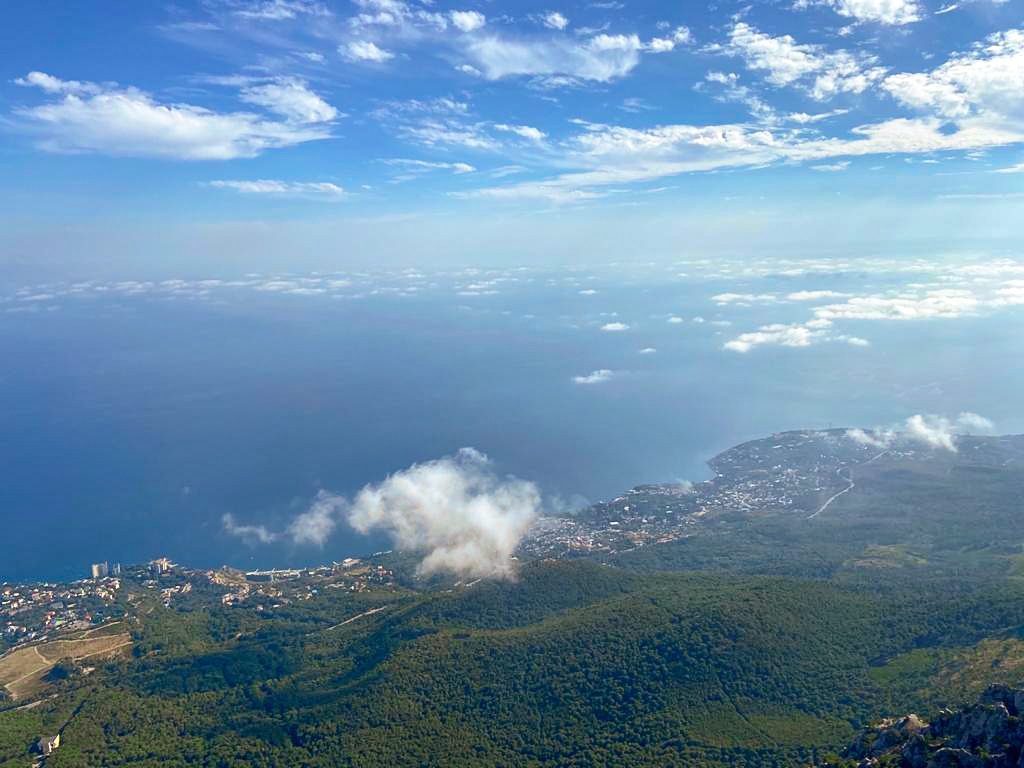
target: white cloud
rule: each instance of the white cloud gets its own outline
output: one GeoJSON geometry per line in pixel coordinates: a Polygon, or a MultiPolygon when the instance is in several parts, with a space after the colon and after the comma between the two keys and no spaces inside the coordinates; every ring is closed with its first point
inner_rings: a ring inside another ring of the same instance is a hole
{"type": "Polygon", "coordinates": [[[979,432],[990,433],[996,428],[991,420],[974,412],[961,412],[955,421],[943,416],[928,414],[916,414],[909,417],[900,425],[866,431],[862,429],[850,429],[846,434],[849,438],[860,444],[883,449],[891,448],[900,438],[935,449],[958,453],[957,435],[979,432]]]}
{"type": "Polygon", "coordinates": [[[289,524],[286,533],[293,543],[300,546],[311,545],[322,548],[336,527],[341,515],[346,507],[345,501],[342,497],[331,494],[324,491],[320,491],[310,507],[304,512],[299,515],[289,524]]]}
{"type": "Polygon", "coordinates": [[[922,10],[916,0],[804,0],[797,3],[797,7],[815,4],[827,5],[843,16],[861,22],[874,22],[887,25],[904,25],[921,20],[922,10]]]}
{"type": "Polygon", "coordinates": [[[814,99],[825,100],[839,93],[861,93],[884,76],[885,69],[877,65],[877,59],[871,55],[853,53],[844,50],[830,51],[819,45],[797,43],[791,35],[773,37],[744,22],[736,22],[731,29],[728,43],[723,46],[711,46],[707,50],[742,57],[749,69],[766,72],[768,82],[776,86],[801,85],[814,99]]]}
{"type": "Polygon", "coordinates": [[[63,81],[43,73],[29,73],[20,83],[38,87],[59,98],[38,106],[18,108],[16,112],[36,135],[39,148],[54,152],[88,152],[122,156],[171,158],[189,160],[219,160],[257,156],[264,151],[331,137],[329,130],[321,124],[276,120],[246,112],[220,113],[188,104],[162,104],[140,90],[116,85],[63,81]]]}
{"type": "Polygon", "coordinates": [[[672,52],[677,45],[689,44],[692,40],[692,36],[689,28],[682,26],[677,26],[670,37],[660,37],[652,38],[647,44],[647,50],[656,53],[672,52]]]}
{"type": "Polygon", "coordinates": [[[449,16],[453,25],[462,32],[471,32],[484,27],[486,23],[486,19],[485,15],[479,12],[470,10],[471,11],[452,11],[449,16]]]}
{"type": "Polygon", "coordinates": [[[646,49],[654,53],[664,53],[673,51],[675,47],[675,43],[673,40],[666,38],[652,38],[646,45],[646,49]]]}
{"type": "Polygon", "coordinates": [[[810,168],[815,171],[822,172],[840,172],[846,170],[849,166],[851,161],[845,160],[833,163],[825,164],[819,164],[811,165],[810,168]]]}
{"type": "Polygon", "coordinates": [[[351,61],[362,62],[384,63],[394,58],[394,54],[377,46],[373,41],[358,40],[352,41],[339,47],[339,52],[347,59],[351,61]]]}
{"type": "Polygon", "coordinates": [[[681,324],[685,321],[682,317],[674,315],[668,317],[667,322],[670,324],[681,324]]]}
{"type": "Polygon", "coordinates": [[[398,132],[405,138],[430,146],[441,145],[452,145],[474,150],[484,150],[491,151],[500,149],[500,143],[486,132],[484,124],[467,122],[453,119],[437,119],[427,118],[397,126],[398,132]]]}
{"type": "Polygon", "coordinates": [[[331,15],[330,11],[320,3],[307,0],[261,0],[263,1],[244,4],[233,12],[238,16],[251,19],[277,21],[293,19],[300,15],[305,15],[325,17],[331,15]]]}
{"type": "Polygon", "coordinates": [[[852,440],[862,445],[879,448],[886,448],[890,446],[893,438],[893,433],[888,431],[873,430],[869,432],[859,428],[847,430],[846,435],[852,440]]]}
{"type": "Polygon", "coordinates": [[[934,448],[939,448],[955,452],[957,449],[952,431],[952,425],[946,418],[935,416],[926,416],[917,414],[908,418],[905,425],[907,438],[934,448]]]}
{"type": "Polygon", "coordinates": [[[827,337],[826,327],[814,327],[807,324],[770,324],[761,327],[756,331],[744,333],[724,344],[724,349],[745,354],[757,346],[768,345],[776,345],[788,347],[806,347],[827,337]]]}
{"type": "Polygon", "coordinates": [[[313,123],[328,122],[335,119],[338,115],[337,109],[325,101],[317,94],[308,88],[306,82],[293,78],[281,78],[272,82],[253,86],[243,89],[240,95],[241,100],[267,109],[297,123],[313,123]]]}
{"type": "Polygon", "coordinates": [[[647,355],[655,354],[657,351],[657,349],[653,347],[646,347],[639,350],[638,354],[647,355]]]}
{"type": "Polygon", "coordinates": [[[614,35],[600,34],[582,41],[563,36],[535,39],[514,39],[491,35],[474,37],[465,48],[464,52],[476,70],[480,71],[486,79],[495,80],[512,76],[564,76],[584,80],[607,82],[626,75],[638,64],[643,45],[636,35],[614,35]]]}
{"type": "Polygon", "coordinates": [[[332,201],[339,201],[345,199],[347,193],[341,186],[328,182],[295,182],[276,180],[258,179],[256,180],[216,180],[209,182],[209,186],[221,189],[229,189],[242,194],[251,195],[262,195],[276,197],[291,197],[332,201]]]}
{"type": "Polygon", "coordinates": [[[454,174],[459,175],[476,172],[476,168],[469,163],[461,162],[423,161],[425,160],[396,158],[382,161],[386,164],[403,169],[402,174],[397,180],[406,180],[410,177],[437,170],[451,170],[454,174]]]}
{"type": "Polygon", "coordinates": [[[981,432],[990,433],[995,431],[995,424],[989,419],[976,413],[967,411],[960,413],[957,419],[957,424],[962,430],[970,432],[981,432]]]}
{"type": "Polygon", "coordinates": [[[1019,132],[1019,121],[1024,119],[1024,29],[1012,29],[990,35],[966,53],[953,54],[944,64],[929,72],[893,74],[885,78],[882,87],[900,102],[912,108],[929,112],[946,119],[964,120],[973,117],[997,128],[1019,132]]]}
{"type": "Polygon", "coordinates": [[[601,326],[600,330],[606,332],[620,332],[629,330],[630,326],[628,324],[621,322],[610,322],[601,326]]]}
{"type": "Polygon", "coordinates": [[[569,20],[562,14],[556,11],[552,11],[545,14],[542,18],[542,23],[548,28],[556,30],[563,30],[569,25],[569,20]]]}
{"type": "Polygon", "coordinates": [[[513,133],[523,138],[536,142],[541,142],[546,138],[546,134],[535,127],[524,125],[495,124],[494,128],[500,131],[513,133]]]}
{"type": "Polygon", "coordinates": [[[228,534],[241,538],[248,543],[253,543],[267,544],[278,540],[279,534],[269,531],[265,525],[250,525],[238,524],[233,515],[229,513],[225,513],[222,517],[222,524],[224,529],[228,534]]]}
{"type": "Polygon", "coordinates": [[[733,168],[759,167],[777,162],[809,162],[881,154],[917,154],[1004,146],[1024,142],[1024,123],[971,120],[952,126],[936,118],[923,117],[914,119],[898,118],[852,128],[849,137],[822,138],[814,134],[738,124],[704,126],[686,125],[665,125],[641,130],[619,126],[584,123],[581,133],[563,142],[562,164],[578,168],[551,178],[477,190],[463,195],[509,201],[539,199],[565,204],[602,197],[604,188],[640,183],[682,174],[733,168]]]}
{"type": "Polygon", "coordinates": [[[712,90],[717,100],[725,102],[734,102],[743,104],[747,107],[751,114],[766,124],[774,124],[778,122],[778,116],[775,109],[749,87],[739,82],[739,76],[735,73],[726,73],[715,71],[706,73],[704,82],[698,83],[694,90],[712,90]],[[708,84],[722,87],[715,93],[713,88],[708,88],[708,84]]]}
{"type": "Polygon", "coordinates": [[[849,113],[849,109],[836,109],[821,113],[810,114],[802,112],[791,113],[786,116],[786,120],[803,125],[817,123],[835,117],[849,113]]]}
{"type": "Polygon", "coordinates": [[[285,540],[296,546],[312,546],[323,547],[335,529],[346,507],[346,501],[341,497],[321,490],[314,499],[308,509],[296,516],[282,532],[271,531],[265,525],[239,524],[231,513],[222,515],[222,524],[225,531],[230,535],[238,537],[249,544],[268,544],[285,540]]]}
{"type": "Polygon", "coordinates": [[[605,383],[611,380],[615,373],[609,369],[597,369],[586,375],[578,375],[573,377],[573,382],[582,385],[592,385],[605,383]]]}
{"type": "Polygon", "coordinates": [[[836,341],[840,341],[856,347],[867,347],[871,345],[870,341],[861,337],[846,335],[839,335],[834,337],[836,341]]]}
{"type": "Polygon", "coordinates": [[[938,289],[917,293],[905,293],[895,296],[874,295],[850,297],[845,303],[827,305],[815,308],[814,313],[817,318],[831,320],[913,320],[939,318],[956,318],[976,312],[981,307],[978,299],[972,292],[961,289],[938,289]]]}
{"type": "Polygon", "coordinates": [[[466,447],[453,456],[415,465],[392,475],[379,484],[365,486],[355,498],[348,514],[348,521],[357,530],[365,533],[375,529],[388,531],[399,550],[426,552],[418,571],[424,575],[444,570],[468,577],[507,577],[513,575],[512,553],[537,515],[540,505],[540,494],[535,484],[514,478],[498,478],[485,454],[466,447]]]}
{"type": "Polygon", "coordinates": [[[711,300],[718,304],[723,305],[734,303],[745,304],[756,303],[770,303],[777,300],[777,295],[768,293],[764,294],[760,294],[728,292],[712,295],[711,300]]]}
{"type": "Polygon", "coordinates": [[[786,299],[792,301],[818,301],[823,299],[836,298],[843,298],[850,294],[828,290],[803,290],[787,294],[786,299]]]}
{"type": "Polygon", "coordinates": [[[86,94],[92,94],[100,92],[103,87],[94,83],[77,81],[66,81],[40,71],[32,71],[25,76],[14,79],[15,84],[25,87],[36,87],[50,94],[63,94],[67,93],[86,94]]]}

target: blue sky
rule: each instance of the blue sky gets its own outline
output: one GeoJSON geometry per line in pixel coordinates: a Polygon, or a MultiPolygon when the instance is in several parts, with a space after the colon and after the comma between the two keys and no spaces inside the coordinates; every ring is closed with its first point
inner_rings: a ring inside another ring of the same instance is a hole
{"type": "Polygon", "coordinates": [[[877,249],[879,242],[1007,247],[1024,235],[1019,209],[1024,191],[1024,32],[1021,0],[799,0],[787,2],[686,4],[608,0],[578,3],[255,0],[209,0],[197,3],[18,3],[8,8],[0,45],[5,52],[0,73],[0,249],[11,274],[47,267],[72,273],[79,262],[168,271],[198,261],[249,267],[241,253],[282,263],[413,261],[418,257],[467,261],[632,256],[674,256],[682,246],[738,252],[743,247],[877,249]]]}

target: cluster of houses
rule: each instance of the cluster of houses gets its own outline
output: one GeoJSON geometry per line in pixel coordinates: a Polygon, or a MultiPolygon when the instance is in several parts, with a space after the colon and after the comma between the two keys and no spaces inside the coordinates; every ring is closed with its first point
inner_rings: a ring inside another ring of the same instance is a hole
{"type": "Polygon", "coordinates": [[[5,645],[15,645],[22,642],[43,639],[53,631],[66,631],[88,628],[103,618],[97,614],[114,605],[121,586],[121,579],[108,577],[100,581],[84,580],[68,584],[46,583],[31,585],[7,584],[0,585],[0,634],[5,645]]]}

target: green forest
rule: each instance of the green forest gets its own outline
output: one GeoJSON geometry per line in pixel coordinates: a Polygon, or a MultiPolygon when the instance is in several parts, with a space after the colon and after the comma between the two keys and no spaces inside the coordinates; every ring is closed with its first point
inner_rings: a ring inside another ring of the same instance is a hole
{"type": "Polygon", "coordinates": [[[1024,605],[1014,584],[949,593],[911,589],[867,590],[820,580],[705,573],[641,575],[587,561],[528,563],[517,580],[425,593],[404,590],[341,597],[325,606],[301,606],[259,617],[218,606],[186,611],[155,607],[138,622],[133,657],[108,664],[91,675],[59,681],[60,695],[35,708],[0,715],[0,766],[25,766],[34,737],[63,726],[63,746],[45,761],[49,766],[192,765],[212,766],[445,765],[489,766],[694,765],[780,766],[805,764],[846,742],[860,726],[883,713],[944,705],[951,697],[915,660],[924,652],[937,670],[986,638],[1011,636],[1024,622],[1024,605]],[[336,618],[364,612],[370,604],[384,609],[358,622],[327,629],[336,618]]]}
{"type": "Polygon", "coordinates": [[[384,555],[376,566],[394,574],[363,589],[339,589],[338,575],[278,584],[238,605],[221,604],[224,593],[245,581],[240,571],[225,576],[233,586],[217,585],[203,572],[127,577],[121,606],[131,648],[91,664],[64,661],[49,671],[31,701],[0,700],[0,768],[31,765],[33,745],[41,735],[61,733],[62,746],[44,760],[46,768],[110,766],[381,766],[667,766],[766,768],[819,764],[878,718],[915,712],[925,716],[972,701],[991,683],[1018,684],[1024,675],[1024,525],[1019,506],[1024,475],[1012,461],[998,467],[918,465],[913,472],[876,461],[856,475],[861,484],[822,520],[783,514],[720,515],[698,534],[655,545],[575,557],[523,559],[513,579],[460,582],[442,576],[419,578],[414,554],[384,555]],[[180,590],[163,602],[156,587],[180,590]]]}

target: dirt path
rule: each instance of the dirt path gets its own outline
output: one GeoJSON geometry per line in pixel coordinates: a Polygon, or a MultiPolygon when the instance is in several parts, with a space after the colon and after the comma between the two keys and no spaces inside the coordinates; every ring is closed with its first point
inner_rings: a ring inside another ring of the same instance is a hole
{"type": "MultiPolygon", "coordinates": [[[[856,486],[852,478],[852,466],[849,471],[850,475],[846,480],[849,484],[847,488],[841,490],[826,500],[824,504],[815,512],[807,517],[807,519],[812,519],[816,517],[826,510],[836,499],[852,490],[856,486]]],[[[888,453],[888,448],[869,459],[854,466],[863,466],[872,463],[883,456],[888,453]]],[[[838,475],[845,467],[839,467],[836,471],[838,475]]]]}
{"type": "Polygon", "coordinates": [[[324,630],[326,632],[351,623],[361,618],[375,614],[386,610],[388,606],[380,606],[349,618],[337,624],[331,626],[324,630]]]}
{"type": "Polygon", "coordinates": [[[807,519],[812,519],[816,517],[826,510],[837,498],[850,491],[856,486],[852,479],[848,479],[849,485],[847,488],[841,490],[826,500],[824,504],[815,512],[807,517],[807,519]]]}

